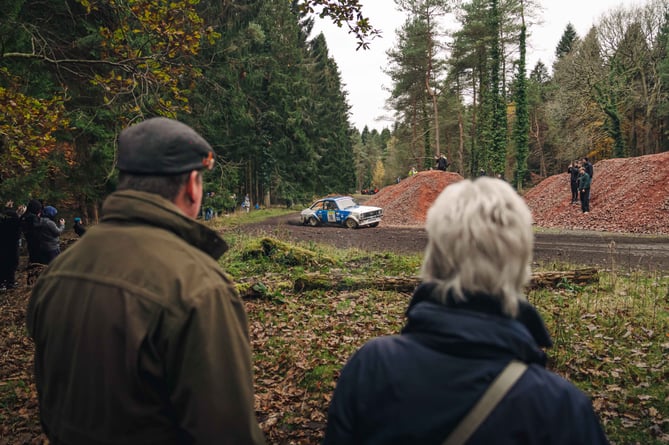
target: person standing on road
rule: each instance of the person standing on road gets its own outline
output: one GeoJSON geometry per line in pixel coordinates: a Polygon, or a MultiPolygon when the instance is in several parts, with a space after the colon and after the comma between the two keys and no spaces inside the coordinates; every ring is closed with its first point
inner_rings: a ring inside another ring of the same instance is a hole
{"type": "Polygon", "coordinates": [[[524,200],[503,180],[483,177],[451,184],[442,191],[427,213],[426,228],[428,240],[421,269],[421,284],[414,292],[406,313],[407,322],[400,334],[373,339],[361,347],[342,369],[329,409],[324,444],[406,444],[441,445],[510,362],[522,369],[519,378],[470,436],[455,442],[476,445],[547,444],[600,445],[609,443],[588,397],[575,386],[546,368],[547,357],[542,348],[551,346],[552,342],[539,313],[526,300],[522,290],[529,280],[533,246],[532,215],[524,200]]]}
{"type": "Polygon", "coordinates": [[[583,213],[589,213],[590,208],[589,204],[590,198],[590,193],[591,179],[585,168],[586,167],[581,167],[580,170],[579,181],[578,185],[580,193],[581,207],[583,213]]]}
{"type": "Polygon", "coordinates": [[[264,437],[255,418],[251,358],[246,312],[237,290],[216,260],[228,249],[226,243],[215,231],[196,221],[203,194],[202,171],[214,167],[213,148],[190,127],[173,119],[153,118],[122,130],[118,140],[119,188],[104,201],[101,222],[54,260],[40,276],[32,292],[27,311],[27,328],[35,344],[35,373],[42,426],[51,443],[75,445],[102,444],[264,444],[264,437]]]}

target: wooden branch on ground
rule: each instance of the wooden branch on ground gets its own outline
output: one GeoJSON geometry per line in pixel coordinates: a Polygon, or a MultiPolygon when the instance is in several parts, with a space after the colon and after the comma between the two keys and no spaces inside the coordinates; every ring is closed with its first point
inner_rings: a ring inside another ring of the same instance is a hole
{"type": "Polygon", "coordinates": [[[556,288],[559,284],[570,285],[576,285],[581,286],[598,282],[599,280],[598,270],[595,268],[586,268],[569,271],[551,271],[537,272],[533,273],[530,281],[529,288],[533,289],[544,288],[556,288]]]}
{"type": "MultiPolygon", "coordinates": [[[[363,289],[373,289],[408,293],[412,293],[420,283],[420,278],[413,276],[380,276],[376,277],[362,276],[351,276],[340,274],[309,273],[296,278],[293,283],[292,290],[298,292],[312,290],[330,290],[347,291],[363,289]]],[[[568,271],[548,271],[532,273],[529,289],[550,288],[557,288],[560,284],[581,286],[598,282],[599,277],[597,268],[588,268],[568,271]]],[[[243,298],[260,298],[265,297],[268,287],[273,287],[270,282],[255,279],[238,288],[243,298]]],[[[285,288],[287,284],[285,278],[278,284],[285,288]]],[[[270,276],[269,281],[274,281],[270,276]]]]}

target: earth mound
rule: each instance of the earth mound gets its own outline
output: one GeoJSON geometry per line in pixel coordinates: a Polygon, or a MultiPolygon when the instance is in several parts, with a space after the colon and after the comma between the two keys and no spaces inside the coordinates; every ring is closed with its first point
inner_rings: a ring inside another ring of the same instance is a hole
{"type": "Polygon", "coordinates": [[[669,152],[662,153],[631,158],[606,159],[595,163],[591,189],[590,212],[586,214],[581,213],[580,204],[570,204],[571,198],[570,178],[568,173],[550,176],[528,191],[524,196],[532,212],[536,226],[554,228],[647,234],[669,234],[669,152]]]}
{"type": "Polygon", "coordinates": [[[364,204],[368,205],[382,207],[384,211],[382,226],[424,226],[427,211],[442,190],[448,185],[464,179],[460,174],[435,170],[429,170],[420,172],[397,183],[383,188],[364,204]]]}
{"type": "MultiPolygon", "coordinates": [[[[594,164],[594,176],[591,188],[590,213],[582,214],[579,204],[571,204],[570,176],[567,172],[551,176],[541,181],[525,193],[524,197],[533,214],[535,224],[540,227],[579,230],[648,234],[669,234],[669,152],[644,156],[603,160],[594,164]]],[[[427,211],[440,192],[448,185],[463,179],[461,174],[431,170],[420,172],[393,185],[385,187],[365,203],[384,208],[383,226],[423,227],[427,211]]]]}

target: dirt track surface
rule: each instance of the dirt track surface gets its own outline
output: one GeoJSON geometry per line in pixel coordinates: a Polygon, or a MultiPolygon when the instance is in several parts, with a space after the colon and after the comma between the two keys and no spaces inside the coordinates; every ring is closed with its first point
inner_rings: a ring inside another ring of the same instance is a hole
{"type": "MultiPolygon", "coordinates": [[[[666,273],[669,269],[669,236],[646,236],[604,232],[597,232],[552,230],[537,232],[535,238],[534,261],[539,264],[549,264],[553,262],[620,270],[642,269],[666,273]]],[[[424,250],[427,241],[426,232],[420,227],[396,227],[381,225],[375,228],[348,229],[336,226],[307,227],[299,224],[299,212],[242,227],[240,230],[250,233],[271,236],[279,239],[332,245],[338,248],[356,248],[375,252],[418,253],[424,250]]]]}

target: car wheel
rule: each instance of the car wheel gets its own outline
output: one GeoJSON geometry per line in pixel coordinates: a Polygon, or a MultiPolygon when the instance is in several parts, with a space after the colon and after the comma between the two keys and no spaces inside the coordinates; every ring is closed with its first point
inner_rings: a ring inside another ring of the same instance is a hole
{"type": "Polygon", "coordinates": [[[350,229],[356,229],[358,226],[358,224],[354,219],[350,218],[345,221],[345,226],[350,229]]]}
{"type": "Polygon", "coordinates": [[[379,222],[375,222],[375,223],[370,224],[370,227],[377,227],[379,224],[379,222]]]}
{"type": "Polygon", "coordinates": [[[313,227],[317,226],[319,222],[317,218],[313,216],[309,218],[308,223],[309,225],[313,227]]]}

